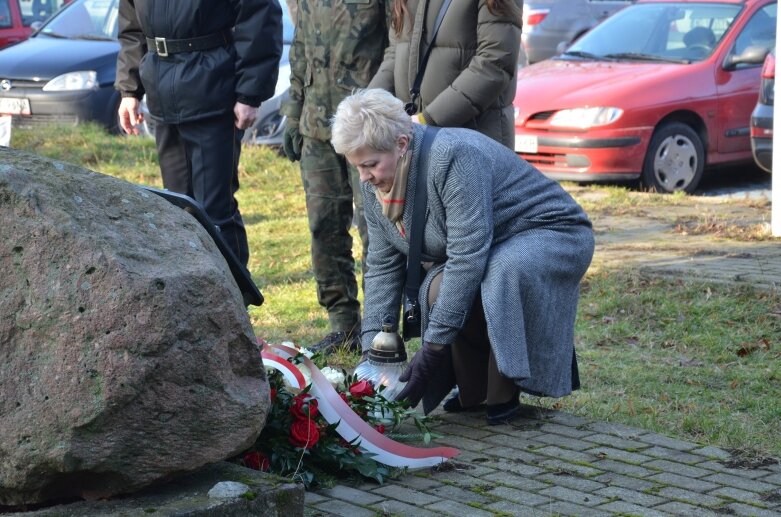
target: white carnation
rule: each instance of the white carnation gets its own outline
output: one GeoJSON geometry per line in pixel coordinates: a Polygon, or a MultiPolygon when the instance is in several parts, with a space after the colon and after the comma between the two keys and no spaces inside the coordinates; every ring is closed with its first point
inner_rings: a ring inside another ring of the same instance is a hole
{"type": "Polygon", "coordinates": [[[320,371],[332,385],[335,389],[345,381],[345,375],[340,371],[332,367],[326,366],[320,371]]]}

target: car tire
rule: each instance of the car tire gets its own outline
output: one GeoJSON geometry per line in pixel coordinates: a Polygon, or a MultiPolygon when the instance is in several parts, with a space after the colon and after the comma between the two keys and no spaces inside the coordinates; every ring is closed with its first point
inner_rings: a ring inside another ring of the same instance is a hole
{"type": "Polygon", "coordinates": [[[644,159],[641,179],[643,186],[650,190],[661,193],[672,193],[678,191],[683,191],[689,194],[693,193],[697,187],[704,171],[705,159],[704,146],[700,137],[690,126],[679,122],[667,122],[657,128],[653,135],[644,159]]]}

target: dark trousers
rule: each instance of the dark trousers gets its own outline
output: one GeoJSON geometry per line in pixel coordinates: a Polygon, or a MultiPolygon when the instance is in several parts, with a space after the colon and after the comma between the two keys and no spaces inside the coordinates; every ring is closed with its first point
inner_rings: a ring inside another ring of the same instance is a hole
{"type": "Polygon", "coordinates": [[[301,161],[301,173],[306,199],[306,203],[311,240],[311,250],[313,270],[317,285],[318,302],[327,310],[332,331],[352,331],[360,322],[360,309],[350,230],[355,209],[356,220],[363,247],[363,266],[368,250],[368,234],[364,217],[358,172],[341,156],[336,153],[330,143],[304,136],[301,161]]]}
{"type": "Polygon", "coordinates": [[[156,124],[155,134],[164,187],[171,191],[187,195],[201,203],[211,220],[220,230],[223,239],[245,267],[248,263],[249,253],[246,233],[235,196],[239,187],[238,168],[243,131],[235,128],[233,113],[180,124],[156,124]]]}
{"type": "MultiPolygon", "coordinates": [[[[480,294],[479,291],[465,325],[450,346],[454,372],[459,391],[459,398],[463,407],[474,407],[484,402],[490,405],[505,403],[518,396],[518,389],[514,382],[500,373],[491,348],[480,294]]],[[[433,305],[439,293],[443,273],[439,273],[432,281],[429,290],[429,306],[433,305]]]]}

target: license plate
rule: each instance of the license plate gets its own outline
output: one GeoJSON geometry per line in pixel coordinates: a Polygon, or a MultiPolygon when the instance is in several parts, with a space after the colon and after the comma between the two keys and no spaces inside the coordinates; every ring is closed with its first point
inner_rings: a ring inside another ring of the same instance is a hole
{"type": "Polygon", "coordinates": [[[538,151],[538,143],[537,136],[531,135],[515,135],[515,151],[519,153],[536,154],[538,151]]]}
{"type": "Polygon", "coordinates": [[[29,99],[25,98],[0,98],[0,114],[21,115],[31,115],[31,111],[29,99]]]}

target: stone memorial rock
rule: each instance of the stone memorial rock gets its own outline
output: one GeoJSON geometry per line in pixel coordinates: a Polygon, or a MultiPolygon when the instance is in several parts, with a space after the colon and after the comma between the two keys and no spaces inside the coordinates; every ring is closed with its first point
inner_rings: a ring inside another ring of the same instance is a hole
{"type": "Polygon", "coordinates": [[[19,505],[78,497],[93,499],[125,493],[231,456],[250,446],[260,433],[268,410],[268,386],[240,291],[213,241],[192,216],[157,196],[124,181],[10,149],[0,148],[0,505],[19,505]]]}

